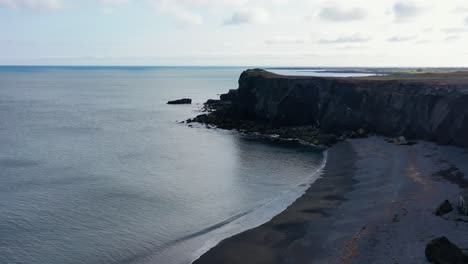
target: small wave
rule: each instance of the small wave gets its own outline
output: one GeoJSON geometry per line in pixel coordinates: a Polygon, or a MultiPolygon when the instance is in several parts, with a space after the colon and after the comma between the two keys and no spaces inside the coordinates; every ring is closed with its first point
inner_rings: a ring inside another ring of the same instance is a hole
{"type": "Polygon", "coordinates": [[[277,198],[266,201],[247,211],[229,218],[221,222],[194,234],[187,236],[188,239],[193,238],[199,235],[204,235],[221,228],[228,226],[229,224],[233,224],[237,221],[241,221],[247,217],[258,218],[254,216],[256,213],[263,214],[266,212],[259,212],[264,209],[269,213],[272,212],[269,207],[279,208],[274,205],[277,204],[281,206],[281,210],[276,210],[273,215],[271,213],[266,221],[259,221],[253,225],[249,226],[241,225],[243,229],[220,238],[213,239],[205,243],[205,245],[197,251],[191,263],[200,257],[223,240],[245,231],[259,226],[271,220],[275,216],[282,212],[304,194],[307,189],[319,178],[320,178],[327,161],[328,151],[324,150],[322,153],[323,159],[317,168],[307,180],[297,185],[295,189],[286,190],[280,195],[277,198]]]}
{"type": "Polygon", "coordinates": [[[322,152],[323,158],[321,162],[308,178],[298,184],[293,188],[282,192],[275,198],[265,201],[245,211],[229,217],[221,221],[196,232],[183,236],[152,249],[151,252],[140,254],[120,263],[153,263],[156,259],[161,262],[176,263],[192,263],[201,256],[223,240],[245,231],[259,226],[269,221],[275,216],[282,212],[304,194],[309,187],[320,177],[327,161],[327,150],[322,152]],[[193,251],[192,255],[179,254],[185,251],[193,251]]]}
{"type": "Polygon", "coordinates": [[[262,204],[258,206],[256,206],[256,207],[244,212],[237,214],[215,224],[204,229],[185,236],[179,238],[170,242],[165,244],[165,245],[170,246],[172,246],[189,239],[203,235],[226,225],[248,214],[253,212],[257,209],[264,205],[262,204]]]}

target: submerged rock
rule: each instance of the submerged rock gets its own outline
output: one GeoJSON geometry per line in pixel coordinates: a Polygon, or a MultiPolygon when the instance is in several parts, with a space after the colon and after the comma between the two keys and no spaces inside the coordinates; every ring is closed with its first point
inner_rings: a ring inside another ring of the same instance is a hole
{"type": "Polygon", "coordinates": [[[188,98],[184,98],[182,99],[175,100],[171,101],[168,101],[167,104],[191,104],[192,102],[192,100],[188,98]]]}
{"type": "Polygon", "coordinates": [[[452,243],[445,237],[440,237],[433,240],[428,243],[425,249],[425,255],[427,259],[430,263],[443,264],[468,264],[468,258],[462,251],[462,250],[452,243]]]}
{"type": "Polygon", "coordinates": [[[452,211],[453,209],[452,205],[451,204],[448,200],[446,200],[441,204],[439,206],[434,213],[436,214],[434,215],[440,216],[444,215],[452,211]]]}

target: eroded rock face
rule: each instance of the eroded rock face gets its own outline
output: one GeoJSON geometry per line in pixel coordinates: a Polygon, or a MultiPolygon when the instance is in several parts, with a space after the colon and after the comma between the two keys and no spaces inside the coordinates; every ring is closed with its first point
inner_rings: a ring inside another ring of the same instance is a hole
{"type": "Polygon", "coordinates": [[[247,70],[240,75],[238,92],[230,92],[229,96],[232,101],[232,112],[238,118],[272,124],[276,126],[299,126],[310,125],[318,127],[323,131],[339,134],[342,131],[358,131],[362,129],[369,132],[387,136],[404,136],[409,139],[421,139],[434,141],[443,144],[449,144],[468,147],[468,93],[462,89],[441,83],[394,80],[383,80],[340,78],[295,77],[275,75],[262,70],[247,70]]]}
{"type": "Polygon", "coordinates": [[[441,264],[468,264],[468,258],[457,246],[452,243],[445,237],[439,237],[429,242],[426,247],[425,251],[425,255],[427,259],[430,263],[441,264]]]}

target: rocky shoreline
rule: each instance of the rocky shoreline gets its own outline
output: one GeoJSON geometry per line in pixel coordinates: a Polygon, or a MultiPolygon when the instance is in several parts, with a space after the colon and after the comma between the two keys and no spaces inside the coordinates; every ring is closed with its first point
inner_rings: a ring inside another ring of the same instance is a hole
{"type": "MultiPolygon", "coordinates": [[[[239,88],[222,95],[219,100],[208,100],[203,107],[204,113],[185,122],[190,123],[196,122],[223,129],[234,129],[243,133],[259,135],[274,140],[290,140],[322,147],[330,147],[343,141],[361,142],[369,148],[380,148],[382,152],[367,151],[365,147],[353,144],[353,152],[361,153],[358,161],[348,165],[361,167],[371,173],[380,174],[380,170],[371,170],[376,165],[366,162],[374,155],[390,153],[397,164],[387,165],[385,160],[379,161],[380,166],[392,171],[413,170],[411,162],[402,167],[396,153],[412,157],[414,150],[420,151],[416,158],[422,160],[433,154],[423,153],[420,147],[410,147],[418,140],[427,140],[442,144],[468,147],[468,73],[433,74],[355,78],[333,78],[282,76],[258,69],[244,71],[239,80],[239,88]],[[385,136],[386,144],[407,145],[403,151],[393,150],[374,140],[363,139],[375,135],[385,136]]],[[[305,228],[298,238],[279,238],[280,246],[270,241],[265,245],[258,245],[258,237],[269,235],[278,236],[277,232],[296,232],[296,223],[282,231],[276,229],[284,217],[295,223],[303,217],[297,207],[315,207],[316,203],[329,202],[329,197],[302,197],[283,213],[261,227],[228,239],[200,259],[195,263],[289,263],[291,259],[302,261],[313,259],[326,264],[340,256],[336,252],[326,256],[315,257],[309,254],[314,247],[305,247],[300,250],[291,249],[299,241],[311,243],[305,228]],[[269,252],[265,256],[258,252],[269,252]],[[258,249],[253,252],[248,247],[258,249]],[[302,257],[295,259],[294,254],[302,257]]],[[[415,223],[425,218],[424,213],[413,214],[412,218],[407,216],[406,208],[402,208],[405,217],[410,219],[403,228],[404,232],[425,236],[426,249],[425,257],[432,262],[465,263],[467,259],[460,249],[443,236],[448,232],[457,241],[468,242],[452,235],[454,230],[447,227],[427,231],[421,230],[414,232],[415,223]],[[456,260],[445,259],[446,254],[458,256],[456,260]],[[432,233],[442,236],[431,240],[432,233]]],[[[395,176],[387,182],[389,190],[401,192],[393,186],[405,186],[424,198],[412,206],[433,212],[440,199],[449,197],[453,201],[459,191],[467,187],[463,185],[451,189],[426,178],[421,173],[428,173],[427,169],[409,176],[410,181],[395,176]],[[436,199],[426,191],[438,188],[448,192],[439,194],[436,199]]],[[[326,168],[330,171],[339,171],[340,183],[348,173],[364,182],[369,180],[332,161],[326,168]]],[[[378,254],[364,254],[359,258],[352,252],[339,263],[347,263],[354,259],[367,260],[359,263],[375,263],[376,259],[387,261],[378,254]]],[[[402,259],[404,264],[417,259],[412,263],[423,263],[424,246],[419,245],[420,252],[399,256],[394,254],[394,259],[402,259]]],[[[391,239],[395,249],[402,250],[401,246],[410,240],[405,233],[400,237],[391,239]]],[[[373,216],[366,218],[368,222],[383,224],[386,220],[376,208],[373,216]]],[[[439,160],[430,165],[420,165],[434,170],[444,165],[443,161],[439,160]]],[[[303,223],[310,228],[321,223],[313,220],[315,216],[303,223]]],[[[361,246],[376,250],[383,250],[364,241],[361,246]]],[[[389,228],[381,227],[384,233],[378,232],[374,236],[384,237],[389,228]]],[[[330,241],[332,247],[343,246],[345,251],[348,245],[330,241]]],[[[342,154],[334,148],[333,155],[348,157],[353,154],[342,154]]],[[[456,184],[468,182],[462,173],[456,184]]],[[[400,222],[400,214],[394,214],[392,223],[400,222]]],[[[441,205],[444,214],[449,212],[447,202],[441,205]]],[[[397,199],[414,199],[405,194],[399,194],[397,199]]],[[[362,230],[356,230],[360,237],[364,235],[367,223],[362,230]]],[[[310,187],[323,192],[319,183],[310,187]]],[[[373,192],[374,185],[371,189],[363,188],[361,192],[373,192]]],[[[352,236],[343,230],[341,236],[352,236]]],[[[438,220],[427,220],[432,224],[438,220]]],[[[384,206],[392,206],[390,201],[384,206]]],[[[383,180],[388,176],[380,175],[383,180]]],[[[413,243],[421,244],[422,240],[413,243]]],[[[336,206],[328,209],[336,210],[336,206]]],[[[371,200],[376,197],[366,197],[371,200]]],[[[344,142],[337,145],[343,146],[344,142]]]]}
{"type": "Polygon", "coordinates": [[[239,88],[222,95],[219,100],[208,100],[204,105],[205,113],[187,121],[212,125],[224,129],[235,129],[242,132],[274,135],[280,138],[294,138],[310,144],[328,146],[348,138],[361,138],[370,135],[380,135],[393,138],[423,139],[437,143],[468,147],[468,118],[468,73],[434,74],[407,75],[390,77],[336,78],[285,76],[278,75],[259,69],[244,71],[239,80],[239,88]]]}
{"type": "Polygon", "coordinates": [[[236,98],[237,90],[230,90],[228,94],[221,95],[219,100],[211,99],[204,103],[202,110],[204,113],[186,121],[186,123],[199,123],[216,127],[221,129],[234,130],[247,134],[260,135],[266,138],[276,140],[281,140],[296,141],[303,144],[313,145],[319,147],[329,147],[338,142],[343,141],[348,138],[364,138],[369,136],[363,128],[356,130],[358,131],[349,130],[338,133],[330,133],[322,130],[318,127],[314,125],[290,126],[279,126],[264,122],[260,122],[241,118],[234,112],[233,102],[236,98]]]}
{"type": "Polygon", "coordinates": [[[321,177],[297,200],[284,211],[263,225],[226,239],[196,260],[195,264],[213,264],[222,263],[231,264],[318,263],[425,263],[429,260],[439,263],[449,263],[460,264],[464,263],[468,239],[466,235],[468,231],[468,216],[461,215],[457,210],[447,211],[441,216],[436,216],[437,205],[446,200],[455,205],[459,191],[464,185],[466,169],[463,162],[468,158],[466,153],[453,148],[440,146],[427,142],[421,141],[414,145],[401,145],[390,144],[381,138],[372,136],[364,139],[353,139],[337,143],[328,149],[328,159],[321,177]],[[455,174],[462,178],[457,180],[451,179],[455,174]],[[446,174],[449,169],[453,173],[446,174]]]}

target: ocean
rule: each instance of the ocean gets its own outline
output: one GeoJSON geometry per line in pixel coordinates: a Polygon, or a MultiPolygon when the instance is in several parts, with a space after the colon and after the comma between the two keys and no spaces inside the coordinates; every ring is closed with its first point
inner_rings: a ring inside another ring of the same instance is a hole
{"type": "Polygon", "coordinates": [[[201,125],[189,126],[179,122],[198,115],[204,101],[236,88],[239,75],[246,68],[238,67],[4,67],[0,68],[0,263],[54,264],[73,263],[165,263],[170,264],[189,263],[223,239],[266,222],[298,198],[317,177],[326,157],[319,149],[287,143],[279,144],[257,139],[234,132],[207,128],[201,125]],[[186,97],[193,98],[193,105],[167,105],[166,101],[186,97]]]}

